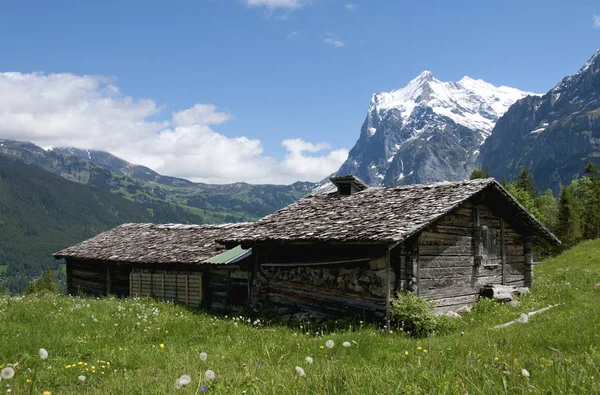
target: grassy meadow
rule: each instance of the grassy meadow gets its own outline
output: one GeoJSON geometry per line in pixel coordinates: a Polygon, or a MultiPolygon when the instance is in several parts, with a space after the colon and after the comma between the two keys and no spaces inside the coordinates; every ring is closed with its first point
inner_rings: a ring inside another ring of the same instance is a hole
{"type": "Polygon", "coordinates": [[[398,333],[386,333],[374,326],[345,327],[341,324],[322,328],[310,326],[284,327],[238,317],[218,317],[190,311],[182,307],[143,299],[96,299],[61,296],[17,297],[0,296],[0,366],[15,365],[14,378],[0,381],[0,391],[11,390],[12,394],[40,394],[44,391],[54,394],[198,394],[202,393],[265,394],[509,394],[520,393],[564,394],[600,394],[600,289],[593,288],[600,280],[600,240],[583,243],[558,257],[546,261],[536,267],[533,291],[521,299],[521,306],[514,308],[485,301],[478,303],[472,313],[457,319],[453,333],[417,339],[398,333]],[[560,305],[532,317],[526,323],[495,330],[491,327],[518,318],[520,314],[556,304],[560,305]],[[189,384],[176,388],[176,379],[189,374],[189,384]],[[40,359],[37,353],[41,347],[48,351],[48,359],[40,359]],[[208,370],[214,372],[214,379],[205,377],[208,370]],[[334,342],[333,349],[326,346],[327,339],[334,342]],[[206,353],[206,360],[201,360],[200,353],[206,353]]]}

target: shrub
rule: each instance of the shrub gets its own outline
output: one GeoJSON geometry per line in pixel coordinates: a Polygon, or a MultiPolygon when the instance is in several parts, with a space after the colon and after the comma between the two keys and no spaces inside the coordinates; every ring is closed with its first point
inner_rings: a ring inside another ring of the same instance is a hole
{"type": "Polygon", "coordinates": [[[428,335],[433,332],[444,332],[450,329],[449,317],[439,316],[433,312],[434,303],[424,298],[409,292],[398,292],[396,297],[392,301],[392,312],[395,322],[402,327],[404,331],[409,332],[414,336],[419,337],[423,337],[428,335]]]}
{"type": "Polygon", "coordinates": [[[29,283],[25,291],[26,295],[49,292],[56,293],[57,291],[57,286],[54,280],[53,275],[49,267],[46,266],[44,273],[41,277],[29,283]]]}

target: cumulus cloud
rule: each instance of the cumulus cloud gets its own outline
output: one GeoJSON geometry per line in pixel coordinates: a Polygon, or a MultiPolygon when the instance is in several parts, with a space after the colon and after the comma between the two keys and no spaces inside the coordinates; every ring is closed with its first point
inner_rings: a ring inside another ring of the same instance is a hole
{"type": "Polygon", "coordinates": [[[289,183],[299,180],[316,181],[337,170],[349,153],[344,149],[333,150],[325,143],[311,143],[298,139],[284,140],[282,144],[287,153],[281,161],[264,153],[261,141],[241,136],[232,138],[217,132],[212,128],[233,118],[231,113],[220,111],[212,104],[196,104],[190,108],[174,112],[166,119],[160,121],[161,109],[152,99],[139,100],[123,94],[111,79],[100,76],[80,76],[72,74],[0,73],[0,138],[32,141],[41,146],[72,146],[85,149],[106,150],[131,162],[148,166],[163,174],[187,178],[196,181],[215,183],[244,181],[254,183],[289,183]]]}
{"type": "Polygon", "coordinates": [[[308,0],[245,0],[245,2],[248,6],[255,7],[262,7],[271,10],[276,10],[280,9],[287,10],[293,10],[301,8],[308,4],[308,0]]]}
{"type": "Polygon", "coordinates": [[[593,15],[593,28],[599,30],[600,30],[600,15],[593,15]]]}

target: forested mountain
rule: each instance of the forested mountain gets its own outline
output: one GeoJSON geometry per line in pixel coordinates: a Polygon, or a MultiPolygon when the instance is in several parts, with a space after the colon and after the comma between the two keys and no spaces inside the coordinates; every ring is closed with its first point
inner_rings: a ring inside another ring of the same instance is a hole
{"type": "Polygon", "coordinates": [[[297,182],[291,185],[253,185],[241,182],[232,184],[218,185],[196,183],[183,179],[161,175],[146,167],[132,164],[107,152],[65,148],[45,149],[28,142],[0,140],[0,151],[14,156],[70,180],[114,193],[129,200],[142,203],[154,209],[175,205],[183,209],[182,213],[189,213],[193,215],[188,218],[183,217],[180,222],[211,223],[238,222],[255,220],[295,201],[312,190],[316,184],[308,182],[297,182]]]}
{"type": "Polygon", "coordinates": [[[59,264],[51,257],[52,253],[83,240],[124,222],[180,222],[201,219],[178,207],[166,205],[152,208],[144,204],[130,201],[100,189],[67,180],[33,165],[27,164],[16,158],[0,153],[0,273],[7,288],[14,292],[23,290],[32,277],[40,274],[46,264],[56,269],[59,264]]]}

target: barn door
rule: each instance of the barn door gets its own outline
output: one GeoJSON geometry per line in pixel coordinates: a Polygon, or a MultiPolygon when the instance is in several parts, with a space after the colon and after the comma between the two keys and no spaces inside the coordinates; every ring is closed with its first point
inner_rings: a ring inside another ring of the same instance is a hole
{"type": "Polygon", "coordinates": [[[491,228],[487,226],[481,226],[481,237],[482,247],[481,251],[482,259],[481,264],[484,266],[497,266],[499,263],[499,257],[501,250],[501,243],[500,230],[495,228],[491,228]]]}

